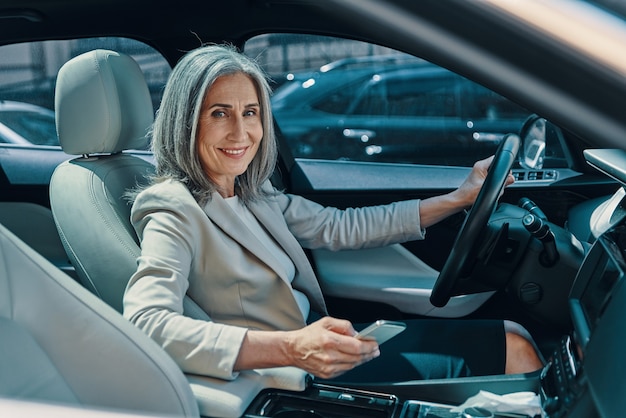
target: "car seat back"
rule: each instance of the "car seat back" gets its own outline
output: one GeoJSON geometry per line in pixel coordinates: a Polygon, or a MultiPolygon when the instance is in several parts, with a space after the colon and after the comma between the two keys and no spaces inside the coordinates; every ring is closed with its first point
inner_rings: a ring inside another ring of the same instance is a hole
{"type": "Polygon", "coordinates": [[[127,281],[136,268],[136,258],[140,252],[136,236],[130,222],[130,204],[124,197],[126,191],[146,181],[146,177],[153,172],[153,165],[146,159],[122,151],[130,149],[145,149],[148,143],[147,134],[153,119],[153,109],[149,91],[142,72],[136,62],[131,57],[108,50],[94,50],[78,56],[67,62],[59,71],[55,94],[56,123],[60,143],[65,153],[81,156],[59,164],[53,174],[50,185],[50,202],[57,229],[68,256],[82,284],[118,311],[122,311],[122,298],[127,281]]]}
{"type": "Polygon", "coordinates": [[[187,380],[177,365],[157,344],[108,306],[19,239],[0,224],[0,371],[0,397],[79,405],[101,408],[136,411],[175,416],[199,416],[198,405],[187,380]]]}
{"type": "MultiPolygon", "coordinates": [[[[56,123],[60,144],[66,153],[80,156],[60,164],[54,171],[50,185],[50,201],[55,223],[65,250],[82,284],[118,311],[123,311],[123,295],[128,281],[136,269],[136,260],[140,253],[138,238],[130,221],[131,204],[125,196],[128,191],[145,183],[154,171],[151,153],[144,151],[124,152],[128,150],[144,150],[148,148],[148,134],[154,115],[149,89],[139,66],[130,56],[107,50],[94,50],[82,54],[65,63],[59,71],[55,94],[56,123]]],[[[185,314],[200,319],[208,319],[207,315],[187,296],[184,301],[185,314]]]]}

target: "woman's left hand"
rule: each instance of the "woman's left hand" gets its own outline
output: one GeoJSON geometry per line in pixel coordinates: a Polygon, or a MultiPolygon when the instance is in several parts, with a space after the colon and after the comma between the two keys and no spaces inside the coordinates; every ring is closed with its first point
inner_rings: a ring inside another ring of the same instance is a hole
{"type": "MultiPolygon", "coordinates": [[[[461,185],[455,192],[465,208],[469,207],[474,203],[488,173],[489,168],[493,160],[494,156],[491,156],[485,159],[477,161],[473,166],[471,172],[461,185]]],[[[505,187],[513,183],[514,183],[514,177],[510,172],[506,180],[505,187]]]]}

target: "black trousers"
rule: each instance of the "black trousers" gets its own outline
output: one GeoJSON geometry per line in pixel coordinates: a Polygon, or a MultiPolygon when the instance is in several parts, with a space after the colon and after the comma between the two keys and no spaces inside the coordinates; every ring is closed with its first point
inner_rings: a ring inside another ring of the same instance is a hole
{"type": "MultiPolygon", "coordinates": [[[[366,383],[377,382],[394,382],[412,380],[448,378],[504,374],[506,355],[506,345],[503,321],[496,320],[417,319],[404,321],[407,325],[406,330],[380,346],[380,356],[333,379],[324,381],[329,383],[354,382],[366,383]]],[[[357,331],[369,324],[354,325],[357,331]]]]}

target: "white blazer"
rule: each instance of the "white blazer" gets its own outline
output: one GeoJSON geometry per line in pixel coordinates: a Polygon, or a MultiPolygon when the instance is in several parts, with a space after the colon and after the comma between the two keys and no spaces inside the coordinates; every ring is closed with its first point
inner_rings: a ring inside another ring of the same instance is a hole
{"type": "Polygon", "coordinates": [[[247,329],[272,330],[291,330],[303,327],[306,323],[294,297],[291,286],[307,295],[314,311],[325,314],[326,310],[321,289],[303,248],[352,249],[380,246],[424,238],[424,232],[420,227],[418,199],[365,208],[340,210],[323,206],[298,196],[277,192],[268,181],[265,187],[275,192],[271,198],[250,204],[249,209],[292,260],[296,269],[295,278],[290,282],[279,262],[261,243],[217,192],[203,209],[184,185],[175,181],[166,181],[152,186],[138,194],[131,212],[131,219],[141,242],[142,250],[136,273],[130,279],[124,298],[124,316],[146,332],[170,354],[185,372],[227,379],[236,377],[233,367],[247,329]],[[210,321],[197,320],[184,315],[182,301],[186,293],[210,316],[210,321]]]}

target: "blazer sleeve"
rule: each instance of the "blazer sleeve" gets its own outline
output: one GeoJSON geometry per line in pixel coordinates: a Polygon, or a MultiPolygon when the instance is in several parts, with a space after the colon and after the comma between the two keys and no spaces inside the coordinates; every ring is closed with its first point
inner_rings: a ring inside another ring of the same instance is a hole
{"type": "Polygon", "coordinates": [[[231,380],[238,375],[233,369],[242,343],[247,330],[244,328],[191,318],[183,315],[183,299],[189,286],[188,278],[192,261],[198,252],[197,244],[200,240],[195,236],[200,232],[199,222],[206,222],[206,216],[190,194],[186,195],[174,187],[167,190],[169,185],[156,185],[140,193],[133,206],[131,215],[133,223],[140,239],[142,248],[137,270],[130,280],[124,296],[124,316],[164,348],[184,372],[231,380]]]}
{"type": "Polygon", "coordinates": [[[298,240],[303,247],[312,249],[317,248],[324,248],[332,250],[354,249],[378,247],[392,244],[424,239],[425,235],[425,229],[421,228],[419,214],[419,200],[411,200],[396,202],[386,205],[351,208],[343,210],[331,207],[326,207],[296,195],[277,193],[275,198],[284,216],[290,230],[298,240]]]}

